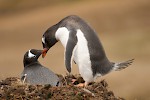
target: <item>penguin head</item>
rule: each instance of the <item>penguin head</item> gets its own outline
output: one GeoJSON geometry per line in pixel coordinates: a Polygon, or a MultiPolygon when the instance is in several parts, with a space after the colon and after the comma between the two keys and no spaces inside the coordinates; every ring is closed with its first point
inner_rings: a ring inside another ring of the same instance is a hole
{"type": "Polygon", "coordinates": [[[34,63],[38,61],[38,59],[42,53],[42,50],[30,49],[32,50],[30,50],[25,53],[23,63],[24,63],[24,67],[30,64],[34,63]]]}
{"type": "Polygon", "coordinates": [[[51,47],[56,43],[58,42],[58,41],[55,36],[56,30],[57,30],[57,26],[55,25],[51,27],[47,29],[47,30],[43,35],[42,39],[43,49],[42,56],[43,58],[47,55],[46,54],[51,47]]]}

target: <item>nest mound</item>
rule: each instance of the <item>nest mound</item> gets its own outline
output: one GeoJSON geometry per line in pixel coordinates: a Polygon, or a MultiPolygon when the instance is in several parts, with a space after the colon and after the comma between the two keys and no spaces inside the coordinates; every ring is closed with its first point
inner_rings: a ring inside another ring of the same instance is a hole
{"type": "Polygon", "coordinates": [[[103,80],[99,82],[92,83],[88,86],[85,88],[80,87],[76,87],[75,84],[78,84],[84,82],[82,78],[79,76],[67,75],[63,77],[62,75],[57,75],[61,78],[62,82],[62,86],[58,87],[52,87],[49,85],[33,85],[23,84],[20,80],[20,78],[14,77],[7,78],[4,80],[0,81],[0,99],[14,100],[18,99],[25,100],[37,99],[35,100],[41,99],[39,100],[44,99],[65,100],[102,100],[124,100],[124,99],[119,97],[115,97],[113,92],[108,90],[108,85],[106,81],[104,80],[103,80]],[[71,79],[76,79],[76,81],[72,85],[71,79]]]}

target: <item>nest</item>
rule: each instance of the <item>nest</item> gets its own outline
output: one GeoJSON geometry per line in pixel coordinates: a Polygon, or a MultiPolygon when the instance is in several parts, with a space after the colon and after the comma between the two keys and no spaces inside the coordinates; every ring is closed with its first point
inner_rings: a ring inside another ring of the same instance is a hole
{"type": "Polygon", "coordinates": [[[29,100],[34,99],[39,100],[37,99],[43,100],[44,99],[65,100],[71,99],[72,100],[124,100],[124,99],[119,97],[115,97],[114,93],[113,92],[108,90],[108,85],[106,81],[104,80],[97,82],[92,83],[88,86],[85,88],[80,87],[76,87],[76,85],[80,83],[84,83],[84,80],[78,75],[65,75],[67,76],[58,75],[61,80],[62,84],[62,86],[58,87],[51,87],[49,84],[45,85],[35,85],[23,84],[20,80],[20,78],[14,77],[7,78],[4,80],[0,81],[0,99],[13,100],[19,99],[20,100],[29,100]],[[71,79],[75,79],[77,80],[73,83],[72,83],[71,79]]]}

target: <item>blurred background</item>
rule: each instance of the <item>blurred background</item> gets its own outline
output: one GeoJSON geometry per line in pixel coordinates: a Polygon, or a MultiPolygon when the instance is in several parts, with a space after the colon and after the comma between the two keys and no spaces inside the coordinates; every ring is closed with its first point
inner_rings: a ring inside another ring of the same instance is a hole
{"type": "MultiPolygon", "coordinates": [[[[23,57],[26,51],[32,48],[38,49],[42,49],[41,37],[46,30],[51,26],[55,24],[63,18],[69,15],[78,15],[89,23],[95,30],[98,34],[100,39],[103,44],[105,50],[108,57],[111,61],[124,61],[130,59],[135,58],[134,64],[124,70],[116,72],[113,72],[99,79],[96,81],[104,79],[108,82],[110,90],[114,91],[115,95],[122,97],[128,100],[146,100],[150,99],[150,79],[148,78],[150,75],[150,0],[42,0],[29,0],[31,1],[23,0],[0,0],[0,46],[1,44],[0,53],[0,80],[9,77],[19,77],[23,69],[23,57]]],[[[67,71],[64,64],[64,49],[59,41],[52,49],[50,49],[45,59],[40,58],[39,61],[50,69],[56,73],[66,75],[67,71]]],[[[78,67],[75,65],[73,65],[73,74],[78,74],[78,67]]]]}

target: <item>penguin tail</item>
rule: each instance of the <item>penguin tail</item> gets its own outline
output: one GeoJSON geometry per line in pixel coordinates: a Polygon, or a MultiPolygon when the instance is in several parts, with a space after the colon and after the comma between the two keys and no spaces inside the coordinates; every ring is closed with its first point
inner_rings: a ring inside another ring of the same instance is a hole
{"type": "Polygon", "coordinates": [[[127,61],[116,63],[114,63],[113,71],[114,70],[115,71],[119,71],[126,68],[133,63],[134,59],[132,59],[127,61]]]}

